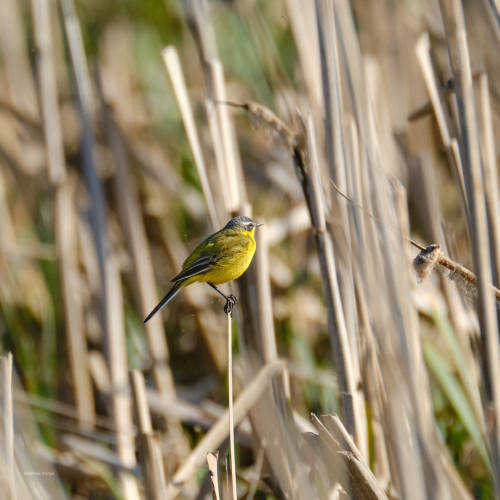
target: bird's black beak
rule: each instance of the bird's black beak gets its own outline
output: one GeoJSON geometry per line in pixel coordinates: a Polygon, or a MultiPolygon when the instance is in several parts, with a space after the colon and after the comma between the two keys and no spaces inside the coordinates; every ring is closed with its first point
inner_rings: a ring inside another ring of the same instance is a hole
{"type": "Polygon", "coordinates": [[[256,228],[260,226],[264,225],[264,223],[260,223],[256,222],[255,225],[256,228]]]}

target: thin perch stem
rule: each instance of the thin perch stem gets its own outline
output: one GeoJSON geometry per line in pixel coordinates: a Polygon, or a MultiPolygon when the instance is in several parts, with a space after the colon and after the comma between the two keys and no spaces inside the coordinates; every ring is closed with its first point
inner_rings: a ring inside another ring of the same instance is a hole
{"type": "Polygon", "coordinates": [[[11,352],[0,358],[1,363],[3,387],[2,385],[3,428],[5,443],[4,456],[5,460],[9,497],[13,500],[17,498],[16,490],[15,475],[14,444],[14,421],[13,410],[12,387],[12,372],[13,358],[11,352]]]}
{"type": "Polygon", "coordinates": [[[231,479],[233,500],[237,500],[236,475],[235,455],[234,436],[234,421],[233,398],[233,377],[232,354],[232,312],[227,313],[228,323],[228,389],[229,423],[230,452],[231,466],[231,479]]]}

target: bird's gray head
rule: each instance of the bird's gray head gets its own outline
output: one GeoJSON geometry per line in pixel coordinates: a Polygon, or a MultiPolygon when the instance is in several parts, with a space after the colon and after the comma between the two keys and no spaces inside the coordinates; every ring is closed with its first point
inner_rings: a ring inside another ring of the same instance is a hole
{"type": "Polygon", "coordinates": [[[250,231],[263,224],[262,223],[258,223],[249,218],[245,216],[236,216],[229,221],[223,229],[234,229],[238,228],[243,230],[250,231]]]}

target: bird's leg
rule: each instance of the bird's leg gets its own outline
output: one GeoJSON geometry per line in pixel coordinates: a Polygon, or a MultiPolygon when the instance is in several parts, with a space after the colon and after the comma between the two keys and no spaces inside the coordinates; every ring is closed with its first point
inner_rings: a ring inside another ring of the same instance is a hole
{"type": "Polygon", "coordinates": [[[233,308],[236,304],[237,300],[236,296],[232,295],[227,296],[217,288],[214,284],[210,283],[207,284],[210,286],[226,300],[226,303],[224,307],[224,311],[227,315],[231,313],[233,308]]]}

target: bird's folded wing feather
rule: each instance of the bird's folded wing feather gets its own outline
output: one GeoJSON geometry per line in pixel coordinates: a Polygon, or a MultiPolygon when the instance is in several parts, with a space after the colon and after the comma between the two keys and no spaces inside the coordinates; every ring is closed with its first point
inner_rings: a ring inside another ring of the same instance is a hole
{"type": "Polygon", "coordinates": [[[186,268],[184,269],[170,281],[175,282],[181,281],[194,276],[202,274],[208,271],[215,262],[216,260],[216,256],[212,254],[202,254],[186,268]]]}

